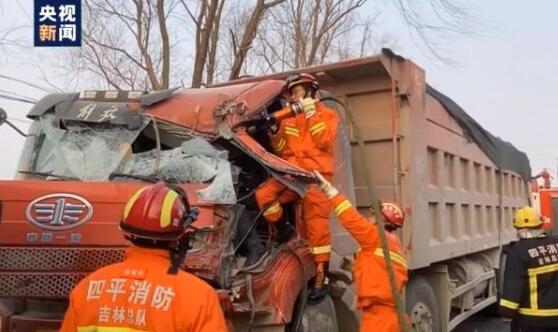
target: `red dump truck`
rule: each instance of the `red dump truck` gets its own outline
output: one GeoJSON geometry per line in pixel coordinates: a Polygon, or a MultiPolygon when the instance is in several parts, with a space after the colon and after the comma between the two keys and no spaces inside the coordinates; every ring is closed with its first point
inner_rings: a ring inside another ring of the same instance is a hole
{"type": "MultiPolygon", "coordinates": [[[[283,107],[282,81],[290,72],[270,76],[246,78],[205,88],[151,92],[121,91],[94,91],[48,95],[38,102],[27,115],[32,121],[14,181],[0,181],[0,323],[2,332],[55,330],[64,311],[69,290],[87,273],[121,259],[126,244],[117,227],[122,207],[131,192],[159,178],[181,185],[200,212],[195,239],[183,268],[206,280],[217,290],[231,330],[274,331],[356,331],[358,324],[349,268],[356,245],[332,217],[333,254],[331,266],[334,281],[329,297],[318,306],[305,305],[305,292],[313,270],[300,219],[301,206],[296,202],[287,207],[288,221],[297,230],[283,242],[273,241],[264,222],[256,222],[256,229],[267,242],[267,256],[255,269],[243,270],[241,255],[233,240],[240,211],[256,216],[258,212],[249,199],[255,187],[272,175],[302,195],[313,176],[270,153],[268,137],[261,124],[246,126],[254,118],[271,119],[269,115],[283,107]]],[[[510,222],[515,209],[528,201],[529,162],[524,154],[484,130],[452,100],[426,84],[424,71],[408,60],[383,49],[381,55],[301,69],[318,77],[322,90],[319,96],[339,113],[340,123],[336,145],[335,184],[366,214],[370,203],[365,184],[369,176],[379,197],[399,201],[408,216],[401,235],[411,273],[404,301],[416,331],[449,331],[466,318],[495,302],[499,249],[516,237],[510,222]],[[361,130],[365,153],[358,149],[357,127],[361,130]],[[362,159],[367,163],[372,174],[365,174],[362,159]]]]}

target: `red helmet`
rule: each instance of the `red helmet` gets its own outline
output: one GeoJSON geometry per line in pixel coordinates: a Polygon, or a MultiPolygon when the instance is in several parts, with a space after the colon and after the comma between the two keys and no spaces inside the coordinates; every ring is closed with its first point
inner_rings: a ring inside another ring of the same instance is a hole
{"type": "Polygon", "coordinates": [[[196,217],[191,215],[190,207],[185,194],[181,188],[172,188],[162,182],[160,182],[140,189],[132,195],[125,206],[124,211],[123,218],[120,223],[120,227],[122,231],[133,238],[141,238],[165,241],[176,241],[182,237],[186,229],[196,217]]]}
{"type": "Polygon", "coordinates": [[[289,92],[293,87],[300,84],[304,84],[309,86],[315,91],[319,90],[319,84],[315,77],[312,75],[305,73],[302,73],[298,74],[293,74],[287,77],[285,81],[285,86],[284,84],[285,91],[289,92]]]}
{"type": "Polygon", "coordinates": [[[381,207],[381,212],[384,218],[386,223],[396,227],[402,227],[404,222],[404,212],[397,203],[391,202],[382,202],[381,207]]]}

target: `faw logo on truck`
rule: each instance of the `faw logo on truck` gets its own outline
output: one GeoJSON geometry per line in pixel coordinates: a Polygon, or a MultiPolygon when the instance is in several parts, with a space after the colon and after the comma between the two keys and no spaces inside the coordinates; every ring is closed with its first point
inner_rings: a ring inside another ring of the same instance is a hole
{"type": "Polygon", "coordinates": [[[69,230],[87,222],[91,217],[93,213],[93,206],[85,199],[77,195],[61,193],[56,193],[39,197],[31,202],[27,207],[25,213],[26,218],[30,223],[39,228],[49,230],[69,230]]]}

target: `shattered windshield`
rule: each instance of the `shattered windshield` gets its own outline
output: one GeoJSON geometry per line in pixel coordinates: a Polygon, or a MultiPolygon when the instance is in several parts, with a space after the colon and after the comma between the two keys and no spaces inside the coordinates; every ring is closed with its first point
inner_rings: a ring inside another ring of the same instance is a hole
{"type": "Polygon", "coordinates": [[[89,180],[106,181],[130,151],[130,146],[147,124],[146,120],[139,129],[130,130],[122,126],[90,124],[72,121],[65,121],[62,126],[59,120],[53,113],[42,115],[33,129],[32,147],[26,146],[26,150],[31,149],[30,159],[27,163],[23,162],[19,170],[24,171],[42,172],[72,177],[82,180],[89,180]]]}
{"type": "Polygon", "coordinates": [[[173,183],[210,183],[208,187],[196,192],[198,200],[202,202],[225,204],[236,204],[236,195],[234,185],[237,181],[240,169],[229,162],[227,150],[218,150],[207,141],[199,137],[183,142],[181,146],[170,150],[161,151],[160,160],[157,160],[157,151],[153,150],[143,153],[135,154],[124,162],[118,173],[158,178],[173,183]]]}
{"type": "Polygon", "coordinates": [[[197,197],[200,202],[224,204],[236,204],[236,197],[234,184],[237,180],[240,169],[229,162],[227,151],[218,149],[204,139],[196,137],[185,141],[178,147],[158,152],[156,148],[140,152],[132,152],[132,145],[150,122],[146,120],[138,129],[131,130],[123,126],[65,121],[61,127],[59,119],[52,113],[44,115],[32,125],[18,169],[22,172],[33,172],[70,177],[86,181],[107,181],[112,179],[120,181],[135,181],[133,176],[177,183],[208,184],[208,186],[196,192],[197,197]]]}

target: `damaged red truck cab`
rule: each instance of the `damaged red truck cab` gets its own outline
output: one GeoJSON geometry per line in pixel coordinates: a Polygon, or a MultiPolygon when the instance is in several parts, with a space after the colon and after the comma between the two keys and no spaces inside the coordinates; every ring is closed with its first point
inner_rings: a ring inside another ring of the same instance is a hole
{"type": "MultiPolygon", "coordinates": [[[[274,176],[302,194],[305,182],[311,175],[268,152],[265,132],[248,134],[245,128],[236,124],[268,110],[281,108],[282,82],[277,79],[205,89],[168,90],[150,93],[130,91],[88,91],[80,93],[48,95],[37,103],[27,116],[33,120],[20,162],[16,180],[0,182],[0,331],[28,331],[56,329],[64,311],[68,294],[75,284],[89,273],[101,267],[121,260],[127,243],[118,228],[124,204],[134,191],[150,183],[161,179],[178,184],[185,190],[191,203],[200,209],[190,250],[182,267],[210,283],[218,293],[231,330],[285,331],[299,324],[307,331],[314,331],[323,324],[337,327],[335,308],[330,298],[321,305],[309,308],[304,305],[306,283],[312,278],[313,261],[302,235],[304,230],[300,222],[300,206],[293,204],[289,210],[289,221],[297,230],[283,243],[274,243],[264,222],[258,223],[256,229],[266,240],[267,252],[264,260],[250,271],[242,269],[242,257],[234,240],[240,215],[256,215],[258,211],[249,201],[256,187],[269,176],[274,176]],[[312,317],[317,312],[330,319],[301,323],[303,316],[312,317]]],[[[356,325],[356,315],[345,314],[346,318],[356,325]]]]}

